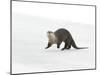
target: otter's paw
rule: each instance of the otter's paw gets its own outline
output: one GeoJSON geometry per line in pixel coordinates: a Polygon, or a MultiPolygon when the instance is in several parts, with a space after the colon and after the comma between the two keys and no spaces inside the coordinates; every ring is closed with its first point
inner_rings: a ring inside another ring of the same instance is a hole
{"type": "Polygon", "coordinates": [[[45,47],[46,50],[48,47],[45,47]]]}
{"type": "Polygon", "coordinates": [[[60,49],[63,51],[65,48],[60,49]]]}
{"type": "Polygon", "coordinates": [[[70,48],[66,48],[66,50],[70,50],[70,48]]]}
{"type": "Polygon", "coordinates": [[[56,47],[59,49],[61,47],[56,47]]]}

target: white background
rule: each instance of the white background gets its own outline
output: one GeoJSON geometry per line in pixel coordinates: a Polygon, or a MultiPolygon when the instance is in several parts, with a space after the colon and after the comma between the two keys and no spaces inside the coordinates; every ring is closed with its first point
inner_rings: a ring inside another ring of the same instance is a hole
{"type": "Polygon", "coordinates": [[[70,5],[56,4],[39,3],[22,2],[19,2],[13,1],[13,12],[15,12],[21,14],[26,14],[32,16],[37,16],[47,18],[54,20],[57,19],[61,20],[66,21],[78,22],[88,24],[94,24],[95,15],[94,17],[95,10],[94,7],[86,6],[82,6],[70,5]]]}
{"type": "MultiPolygon", "coordinates": [[[[10,1],[7,2],[7,0],[4,0],[0,2],[0,6],[1,4],[0,8],[1,12],[0,10],[0,17],[1,15],[0,20],[1,20],[0,23],[0,35],[1,33],[0,40],[0,61],[1,59],[0,64],[0,71],[1,75],[7,75],[8,73],[6,72],[9,72],[9,55],[10,51],[9,53],[10,46],[10,42],[9,40],[10,38],[10,34],[9,36],[10,32],[10,28],[9,30],[10,26],[9,23],[10,25],[10,10],[9,12],[10,6],[9,8],[10,4],[9,5],[10,1]]],[[[99,75],[100,67],[99,68],[100,64],[99,66],[100,60],[99,62],[100,59],[98,58],[98,62],[97,66],[98,64],[97,70],[87,71],[81,71],[71,72],[57,73],[43,74],[44,75],[59,75],[64,74],[62,75],[66,74],[64,75],[68,74],[72,75],[79,74],[84,74],[82,75],[87,74],[95,75],[93,74],[95,74],[99,75]]],[[[98,1],[96,0],[91,0],[93,1],[89,0],[76,0],[78,1],[74,0],[45,0],[48,1],[61,2],[65,3],[63,2],[67,3],[71,3],[84,4],[96,4],[98,7],[98,11],[99,9],[99,4],[100,4],[99,0],[98,1]]],[[[98,25],[98,27],[99,29],[100,28],[99,26],[100,23],[99,23],[99,19],[100,19],[98,16],[98,22],[99,24],[98,25]]],[[[100,53],[99,49],[98,50],[98,56],[99,58],[100,57],[99,53],[100,53]]],[[[99,47],[99,43],[100,44],[98,41],[98,47],[99,47]]],[[[99,33],[100,31],[99,30],[98,28],[98,31],[99,33]]],[[[98,15],[99,17],[100,16],[99,13],[98,15]]],[[[100,38],[99,36],[98,34],[98,39],[99,37],[100,38]]],[[[97,12],[100,13],[100,11],[97,12]]],[[[97,40],[100,41],[99,39],[97,40]]],[[[42,1],[44,0],[40,0],[42,1]]]]}

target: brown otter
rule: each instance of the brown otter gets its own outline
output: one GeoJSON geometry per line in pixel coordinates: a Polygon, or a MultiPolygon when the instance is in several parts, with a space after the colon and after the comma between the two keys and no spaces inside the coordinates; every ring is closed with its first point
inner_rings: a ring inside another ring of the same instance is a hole
{"type": "Polygon", "coordinates": [[[63,28],[56,30],[55,32],[49,31],[47,33],[49,41],[48,42],[48,46],[44,49],[46,49],[50,47],[54,44],[57,44],[57,48],[60,48],[61,43],[64,42],[65,44],[64,48],[62,48],[62,50],[66,49],[70,49],[71,47],[71,46],[77,49],[86,49],[88,47],[84,47],[80,48],[76,46],[75,42],[72,37],[69,31],[63,28]]]}

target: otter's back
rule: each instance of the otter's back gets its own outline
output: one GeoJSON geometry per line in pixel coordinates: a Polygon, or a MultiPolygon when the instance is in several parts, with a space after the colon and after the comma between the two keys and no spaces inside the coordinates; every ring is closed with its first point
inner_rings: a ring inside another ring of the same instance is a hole
{"type": "Polygon", "coordinates": [[[67,30],[63,28],[57,30],[54,32],[55,36],[59,39],[57,40],[65,41],[67,39],[65,38],[70,38],[71,36],[71,35],[68,30],[67,30]]]}

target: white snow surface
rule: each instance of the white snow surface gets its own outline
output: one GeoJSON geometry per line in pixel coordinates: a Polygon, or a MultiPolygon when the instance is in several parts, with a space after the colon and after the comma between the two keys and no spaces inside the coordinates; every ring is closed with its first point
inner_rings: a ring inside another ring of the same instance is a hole
{"type": "Polygon", "coordinates": [[[47,18],[43,17],[26,15],[15,13],[13,11],[12,16],[13,14],[12,19],[12,72],[15,73],[19,73],[36,72],[54,71],[65,70],[71,70],[84,69],[88,69],[95,68],[95,30],[94,25],[85,24],[81,23],[75,23],[67,21],[52,20],[52,19],[47,18]],[[49,30],[54,31],[58,29],[60,28],[64,28],[68,30],[69,30],[73,37],[78,47],[88,47],[88,49],[81,49],[79,50],[72,48],[69,50],[60,51],[62,47],[63,49],[64,43],[61,44],[61,48],[59,49],[56,48],[56,45],[54,45],[48,49],[45,49],[45,48],[47,45],[48,41],[46,32],[49,30]]]}

